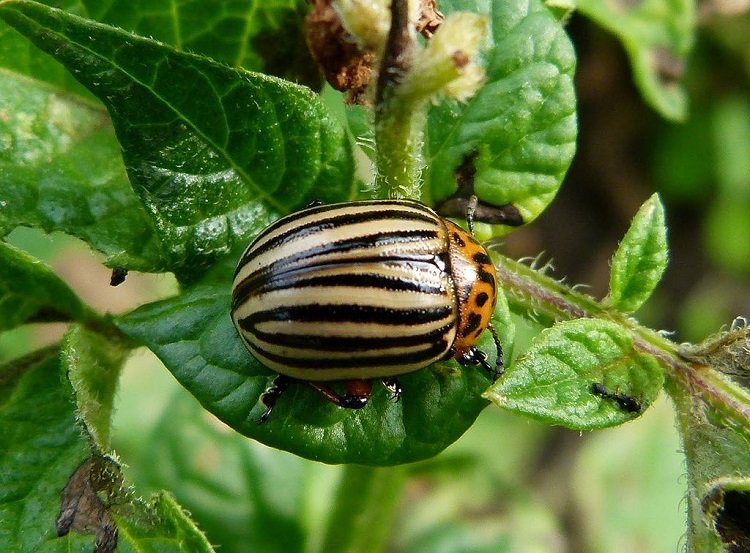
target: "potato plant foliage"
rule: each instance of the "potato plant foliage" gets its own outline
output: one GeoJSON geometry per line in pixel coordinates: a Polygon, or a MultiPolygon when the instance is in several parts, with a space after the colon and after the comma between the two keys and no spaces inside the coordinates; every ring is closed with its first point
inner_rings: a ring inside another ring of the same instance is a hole
{"type": "MultiPolygon", "coordinates": [[[[533,222],[555,198],[573,158],[577,136],[574,48],[564,28],[568,13],[537,0],[440,0],[439,13],[422,4],[424,37],[417,37],[405,2],[375,3],[371,14],[355,2],[337,1],[331,30],[348,32],[370,57],[371,81],[361,94],[365,105],[350,105],[323,81],[306,45],[304,20],[312,7],[301,0],[154,3],[153,7],[117,0],[103,2],[0,0],[0,333],[0,412],[0,549],[10,551],[214,551],[234,551],[239,542],[264,551],[379,551],[397,545],[408,551],[461,550],[458,542],[495,551],[513,550],[501,531],[488,540],[450,527],[405,545],[389,534],[408,478],[436,469],[458,472],[438,455],[471,428],[482,410],[499,410],[579,431],[612,427],[641,417],[665,389],[674,404],[688,467],[688,547],[695,551],[731,551],[750,540],[740,520],[748,505],[750,394],[747,389],[748,331],[742,319],[701,345],[679,345],[631,317],[655,291],[668,264],[666,213],[658,195],[646,199],[610,260],[610,291],[601,301],[491,248],[501,288],[493,322],[506,349],[506,373],[494,383],[484,371],[448,360],[403,376],[400,402],[378,388],[366,408],[354,411],[336,408],[304,385],[293,386],[262,425],[259,398],[274,376],[247,352],[229,318],[231,275],[243,248],[265,225],[316,200],[326,203],[390,196],[417,198],[460,220],[472,193],[479,199],[477,235],[498,238],[533,222]],[[149,461],[118,457],[113,416],[123,365],[140,348],[148,348],[194,400],[161,398],[166,414],[146,441],[150,455],[175,462],[175,472],[158,477],[175,485],[148,498],[129,482],[123,464],[138,472],[149,461]],[[54,268],[23,247],[24,228],[42,237],[63,234],[79,239],[121,277],[129,272],[173,274],[178,282],[172,295],[115,315],[90,307],[54,268]],[[41,349],[3,346],[43,323],[66,323],[63,338],[41,349]],[[222,480],[207,482],[189,462],[207,446],[222,453],[211,462],[225,470],[222,480]],[[323,507],[315,495],[323,480],[339,482],[323,507]],[[240,502],[228,480],[248,479],[240,502]],[[391,20],[394,31],[371,24],[378,13],[391,20]],[[535,330],[516,344],[519,320],[535,330]],[[249,446],[246,437],[295,456],[249,446]],[[198,404],[232,430],[207,422],[198,404]],[[199,482],[196,494],[182,494],[186,482],[199,482]]],[[[688,54],[694,22],[685,3],[656,1],[664,10],[631,7],[626,19],[594,0],[580,4],[580,11],[623,40],[644,99],[668,119],[684,118],[687,99],[680,82],[666,83],[646,58],[659,51],[682,61],[688,54]]],[[[492,337],[486,332],[478,346],[493,353],[492,337]]],[[[511,446],[496,436],[499,457],[511,446]]]]}

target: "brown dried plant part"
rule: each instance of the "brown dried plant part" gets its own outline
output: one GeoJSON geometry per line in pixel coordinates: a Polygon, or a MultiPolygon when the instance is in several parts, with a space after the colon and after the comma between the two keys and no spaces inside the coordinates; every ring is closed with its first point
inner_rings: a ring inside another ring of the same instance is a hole
{"type": "Polygon", "coordinates": [[[112,553],[116,550],[118,538],[118,529],[102,497],[112,495],[113,489],[121,487],[120,475],[112,473],[120,468],[113,467],[111,462],[99,457],[92,457],[83,462],[71,476],[62,493],[60,511],[56,524],[58,537],[66,536],[70,531],[95,534],[94,553],[112,553]]]}
{"type": "Polygon", "coordinates": [[[307,38],[308,46],[315,60],[321,68],[328,83],[337,90],[348,93],[347,100],[351,103],[363,103],[367,89],[372,79],[375,56],[373,52],[364,50],[359,47],[355,38],[343,26],[330,0],[315,0],[313,10],[307,15],[307,38]]]}
{"type": "Polygon", "coordinates": [[[435,33],[444,20],[444,16],[437,8],[437,4],[436,0],[420,0],[420,11],[419,18],[416,25],[416,30],[426,38],[430,39],[435,33]]]}
{"type": "MultiPolygon", "coordinates": [[[[314,59],[321,69],[328,83],[335,89],[347,93],[347,102],[363,104],[367,103],[367,92],[376,72],[376,52],[361,46],[357,38],[346,30],[332,4],[332,0],[313,0],[313,8],[307,17],[307,43],[314,59]]],[[[419,17],[415,25],[416,31],[428,39],[432,37],[444,20],[444,16],[437,8],[437,0],[420,0],[420,10],[419,17]]]]}

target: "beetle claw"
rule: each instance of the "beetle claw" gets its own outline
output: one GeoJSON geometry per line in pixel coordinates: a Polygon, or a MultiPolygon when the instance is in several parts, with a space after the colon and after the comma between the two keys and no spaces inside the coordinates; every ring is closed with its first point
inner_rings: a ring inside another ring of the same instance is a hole
{"type": "Polygon", "coordinates": [[[395,377],[382,378],[381,381],[382,385],[391,393],[391,399],[395,402],[399,402],[401,398],[402,392],[402,388],[399,380],[395,377]]]}
{"type": "Polygon", "coordinates": [[[370,399],[366,396],[353,395],[345,394],[344,396],[340,396],[340,398],[336,404],[340,407],[352,409],[360,409],[366,405],[370,399]]]}
{"type": "Polygon", "coordinates": [[[259,425],[265,423],[269,417],[278,399],[288,387],[290,382],[289,378],[279,374],[273,381],[270,387],[267,388],[260,397],[261,402],[266,406],[266,409],[257,422],[259,425]]]}
{"type": "Polygon", "coordinates": [[[503,370],[502,350],[500,349],[498,353],[498,358],[494,367],[492,367],[488,361],[488,357],[486,353],[472,347],[461,354],[460,363],[465,365],[469,364],[476,365],[481,365],[489,374],[493,380],[493,382],[502,374],[503,370]]]}

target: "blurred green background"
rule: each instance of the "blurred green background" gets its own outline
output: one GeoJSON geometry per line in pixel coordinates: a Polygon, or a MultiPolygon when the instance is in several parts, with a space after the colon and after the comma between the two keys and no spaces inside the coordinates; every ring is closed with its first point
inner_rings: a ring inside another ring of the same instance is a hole
{"type": "MultiPolygon", "coordinates": [[[[685,124],[668,124],[644,104],[632,82],[626,56],[616,39],[577,15],[568,25],[579,56],[578,81],[580,129],[578,154],[557,200],[534,224],[504,239],[504,252],[513,257],[534,256],[542,252],[569,283],[586,283],[597,298],[607,293],[608,261],[639,205],[655,190],[661,194],[667,210],[671,259],[664,282],[638,318],[651,327],[673,332],[675,341],[699,341],[741,315],[750,317],[750,21],[748,13],[722,16],[717,3],[699,5],[700,28],[686,78],[691,101],[690,118],[685,124]]],[[[636,421],[614,429],[584,434],[547,427],[488,407],[468,434],[437,458],[403,468],[409,480],[391,538],[391,550],[415,552],[670,552],[679,550],[685,527],[685,468],[669,402],[663,398],[636,421]]],[[[141,351],[127,363],[118,394],[114,426],[115,448],[140,496],[161,488],[171,490],[222,552],[313,551],[322,539],[330,499],[344,469],[311,462],[269,449],[238,435],[207,414],[151,355],[141,351]]],[[[102,261],[74,239],[19,228],[10,241],[49,262],[94,308],[119,313],[147,301],[168,296],[176,287],[171,277],[131,274],[123,285],[112,289],[102,261]]],[[[8,358],[59,338],[64,329],[61,325],[40,325],[0,335],[0,358],[8,358]]],[[[536,332],[519,321],[522,338],[536,332]]]]}

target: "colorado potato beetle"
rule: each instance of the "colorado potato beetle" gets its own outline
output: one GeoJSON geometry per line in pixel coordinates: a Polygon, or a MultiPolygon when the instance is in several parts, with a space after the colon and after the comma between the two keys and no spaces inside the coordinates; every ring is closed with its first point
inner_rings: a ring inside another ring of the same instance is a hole
{"type": "Polygon", "coordinates": [[[340,407],[358,408],[365,405],[370,396],[372,378],[381,378],[397,399],[401,389],[395,377],[422,368],[438,360],[455,357],[460,363],[482,365],[496,378],[502,368],[502,348],[490,324],[496,301],[496,271],[485,248],[470,234],[420,202],[407,200],[375,200],[312,206],[282,218],[264,229],[242,254],[233,279],[231,315],[242,340],[257,360],[281,375],[261,398],[267,408],[260,421],[265,421],[290,378],[306,382],[340,407]],[[486,328],[492,332],[498,352],[496,366],[491,368],[485,355],[473,346],[486,328]],[[341,395],[325,382],[347,380],[346,393],[341,395]]]}

